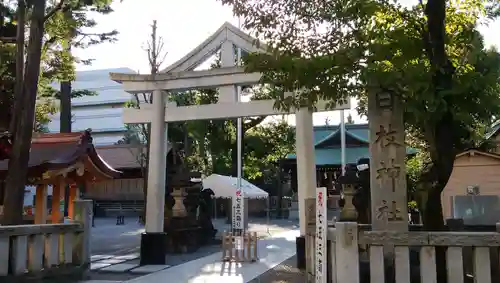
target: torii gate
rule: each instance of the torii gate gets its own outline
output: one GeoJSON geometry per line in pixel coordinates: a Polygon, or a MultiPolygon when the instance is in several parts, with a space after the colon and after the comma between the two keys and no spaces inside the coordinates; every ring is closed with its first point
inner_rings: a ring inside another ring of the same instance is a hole
{"type": "MultiPolygon", "coordinates": [[[[248,73],[241,67],[236,66],[235,47],[250,52],[267,52],[267,47],[261,43],[259,48],[254,44],[257,40],[226,21],[216,32],[183,58],[155,75],[122,74],[110,73],[111,79],[123,85],[124,90],[130,93],[153,93],[153,103],[144,105],[139,109],[124,109],[123,122],[128,124],[151,123],[151,129],[146,222],[146,232],[141,240],[141,263],[154,264],[165,264],[165,251],[160,251],[164,240],[163,227],[165,188],[166,123],[181,121],[213,119],[229,119],[243,117],[289,114],[296,112],[296,146],[300,228],[301,236],[305,235],[306,223],[306,211],[311,209],[310,205],[314,205],[316,181],[312,112],[306,108],[296,109],[290,112],[274,109],[275,100],[264,100],[245,102],[238,102],[236,86],[258,84],[261,78],[261,73],[248,73]],[[165,103],[164,91],[176,91],[205,88],[217,87],[219,92],[218,104],[178,106],[174,103],[165,103]],[[221,51],[221,68],[201,71],[192,71],[215,53],[221,51]]],[[[350,108],[350,103],[327,109],[326,102],[320,101],[316,107],[318,111],[330,111],[350,108]]]]}

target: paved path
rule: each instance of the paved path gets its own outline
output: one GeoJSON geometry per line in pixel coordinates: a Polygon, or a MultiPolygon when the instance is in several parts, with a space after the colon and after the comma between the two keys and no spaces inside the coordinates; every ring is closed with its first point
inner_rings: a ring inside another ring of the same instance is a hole
{"type": "MultiPolygon", "coordinates": [[[[139,267],[139,254],[140,236],[144,229],[142,225],[138,224],[135,218],[125,218],[125,225],[116,225],[116,220],[113,218],[103,218],[95,220],[95,226],[92,230],[92,263],[90,276],[86,282],[92,283],[121,282],[164,269],[171,268],[219,253],[220,255],[220,245],[202,247],[195,253],[170,255],[167,256],[167,265],[163,266],[157,266],[139,267]]],[[[249,230],[255,232],[261,237],[267,237],[299,228],[296,220],[278,220],[274,219],[268,222],[267,219],[250,219],[249,230]]],[[[213,220],[215,228],[220,232],[230,229],[230,225],[225,223],[224,219],[213,220]]]]}
{"type": "MultiPolygon", "coordinates": [[[[95,218],[95,227],[92,228],[91,241],[92,255],[122,255],[139,252],[140,240],[141,233],[144,232],[144,227],[137,222],[137,218],[125,218],[125,225],[116,225],[116,218],[95,218]]],[[[272,234],[288,231],[294,229],[298,229],[298,220],[272,219],[268,224],[266,218],[251,218],[249,221],[249,230],[258,233],[260,237],[270,236],[272,234]]],[[[230,225],[225,223],[225,219],[218,219],[213,220],[214,226],[220,233],[226,230],[230,230],[230,225]]]]}
{"type": "Polygon", "coordinates": [[[144,231],[144,227],[137,222],[137,218],[125,218],[125,225],[116,225],[116,218],[95,218],[95,227],[92,228],[91,235],[91,251],[93,255],[118,255],[129,254],[134,252],[138,252],[138,248],[140,244],[140,234],[144,231]]]}
{"type": "Polygon", "coordinates": [[[293,256],[280,264],[269,270],[264,273],[256,278],[247,283],[302,283],[306,282],[306,278],[305,271],[299,270],[296,266],[296,256],[293,256]]]}
{"type": "MultiPolygon", "coordinates": [[[[257,277],[247,283],[302,283],[306,282],[305,272],[300,270],[296,266],[296,256],[293,256],[257,277]]],[[[122,278],[117,277],[112,281],[113,277],[101,277],[105,280],[99,280],[99,278],[94,278],[95,280],[84,282],[87,283],[113,283],[124,282],[122,280],[129,280],[134,278],[132,277],[128,278],[120,277],[122,278]]]]}
{"type": "Polygon", "coordinates": [[[258,241],[258,253],[260,260],[255,263],[230,263],[221,261],[222,254],[220,252],[192,261],[157,272],[130,280],[125,282],[134,283],[163,283],[172,280],[172,282],[187,283],[247,283],[295,255],[295,239],[299,234],[298,229],[286,232],[278,233],[267,239],[258,241]]]}

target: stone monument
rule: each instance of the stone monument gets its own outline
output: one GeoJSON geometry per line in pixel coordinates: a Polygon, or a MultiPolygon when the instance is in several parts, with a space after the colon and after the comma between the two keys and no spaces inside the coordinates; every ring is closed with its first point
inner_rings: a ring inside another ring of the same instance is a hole
{"type": "Polygon", "coordinates": [[[405,162],[406,155],[405,134],[403,119],[403,108],[401,102],[401,98],[393,92],[389,90],[377,87],[372,87],[368,99],[368,112],[370,143],[370,169],[371,207],[371,221],[373,230],[385,230],[408,231],[407,196],[405,162]]]}

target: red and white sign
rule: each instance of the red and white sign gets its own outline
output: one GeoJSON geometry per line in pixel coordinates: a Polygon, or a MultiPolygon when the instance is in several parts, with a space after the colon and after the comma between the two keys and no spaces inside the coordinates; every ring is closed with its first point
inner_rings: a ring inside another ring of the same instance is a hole
{"type": "Polygon", "coordinates": [[[244,194],[241,188],[236,190],[235,196],[233,198],[233,225],[232,225],[234,230],[243,230],[244,228],[244,214],[244,194]]]}
{"type": "Polygon", "coordinates": [[[322,187],[316,189],[316,234],[315,243],[316,247],[315,266],[315,283],[327,283],[327,230],[328,226],[327,221],[327,202],[328,196],[326,187],[322,187]]]}

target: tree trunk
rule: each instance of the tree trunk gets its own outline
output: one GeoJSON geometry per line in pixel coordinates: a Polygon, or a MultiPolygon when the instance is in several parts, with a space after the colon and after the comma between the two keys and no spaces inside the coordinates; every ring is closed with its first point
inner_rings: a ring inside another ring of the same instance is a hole
{"type": "Polygon", "coordinates": [[[191,156],[191,146],[189,137],[188,126],[187,122],[184,122],[183,125],[184,143],[184,151],[186,158],[190,156],[191,156]]]}
{"type": "Polygon", "coordinates": [[[70,81],[64,81],[66,82],[61,82],[60,87],[60,133],[72,133],[72,124],[71,101],[71,97],[72,85],[70,81]]]}
{"type": "MultiPolygon", "coordinates": [[[[65,81],[60,83],[60,133],[72,133],[72,128],[71,99],[71,90],[72,86],[70,81],[65,81]]],[[[64,191],[64,216],[68,216],[69,200],[69,185],[66,185],[64,191]]]]}
{"type": "Polygon", "coordinates": [[[12,158],[9,159],[8,170],[6,181],[6,187],[5,202],[3,222],[4,225],[12,225],[21,224],[23,220],[23,203],[25,186],[27,178],[28,165],[32,135],[34,124],[35,108],[39,75],[42,43],[42,39],[44,31],[44,16],[46,0],[33,1],[33,7],[31,16],[29,40],[25,72],[24,77],[24,88],[23,95],[15,99],[22,99],[22,110],[16,122],[15,128],[14,142],[12,152],[12,158]]]}
{"type": "Polygon", "coordinates": [[[277,214],[278,218],[282,218],[283,215],[282,210],[283,190],[283,183],[282,179],[283,175],[283,159],[280,159],[280,160],[277,166],[278,166],[277,175],[278,184],[277,201],[278,201],[277,206],[277,214]]]}
{"type": "Polygon", "coordinates": [[[146,224],[147,201],[148,177],[149,175],[148,173],[149,167],[150,145],[149,147],[151,135],[151,124],[147,124],[142,128],[146,131],[143,133],[146,137],[146,152],[144,156],[141,161],[141,166],[143,178],[143,187],[144,201],[143,205],[142,224],[146,224]]]}
{"type": "MultiPolygon", "coordinates": [[[[445,113],[440,121],[436,125],[432,135],[434,139],[430,138],[431,143],[430,152],[432,163],[429,171],[423,177],[424,183],[427,187],[424,207],[422,213],[423,226],[425,231],[444,231],[445,229],[441,198],[441,193],[447,184],[452,172],[456,154],[453,139],[453,119],[451,113],[445,113]]],[[[443,247],[436,247],[436,268],[438,282],[447,283],[446,256],[446,249],[443,247]]]]}
{"type": "Polygon", "coordinates": [[[441,193],[442,189],[438,188],[431,188],[427,194],[427,200],[424,207],[422,216],[422,220],[424,224],[425,231],[443,231],[445,227],[444,224],[443,213],[442,208],[441,197],[441,193]]]}
{"type": "Polygon", "coordinates": [[[26,18],[26,4],[24,0],[20,0],[22,1],[18,1],[18,8],[17,13],[18,21],[17,25],[16,44],[16,78],[14,94],[13,101],[14,105],[11,114],[12,112],[9,128],[10,133],[14,136],[18,115],[22,112],[23,102],[22,96],[23,92],[23,82],[25,62],[24,61],[25,31],[26,18]]]}

